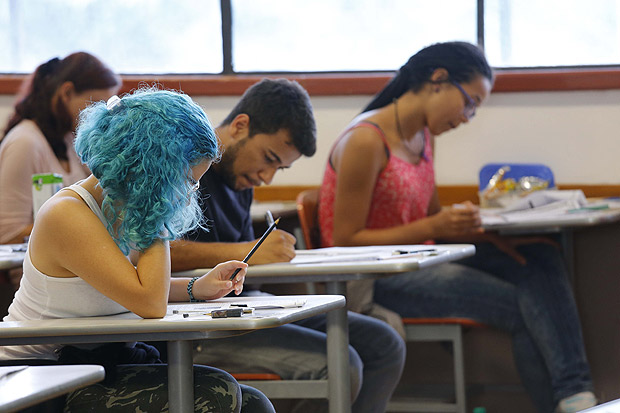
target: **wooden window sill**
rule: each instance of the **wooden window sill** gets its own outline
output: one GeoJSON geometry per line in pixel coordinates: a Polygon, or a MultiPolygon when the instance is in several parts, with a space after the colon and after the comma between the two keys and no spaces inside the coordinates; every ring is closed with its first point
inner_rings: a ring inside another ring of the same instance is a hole
{"type": "MultiPolygon", "coordinates": [[[[320,74],[244,75],[129,75],[123,76],[123,93],[137,88],[142,84],[159,84],[165,88],[180,90],[192,96],[239,96],[251,85],[264,77],[284,77],[297,81],[304,86],[311,96],[364,95],[372,95],[379,91],[390,79],[394,73],[375,73],[349,74],[320,74]]],[[[513,70],[497,71],[493,92],[558,91],[597,90],[620,89],[620,68],[575,70],[571,69],[553,70],[549,69],[531,70],[513,70]]],[[[0,94],[15,95],[26,75],[0,75],[0,94]]]]}

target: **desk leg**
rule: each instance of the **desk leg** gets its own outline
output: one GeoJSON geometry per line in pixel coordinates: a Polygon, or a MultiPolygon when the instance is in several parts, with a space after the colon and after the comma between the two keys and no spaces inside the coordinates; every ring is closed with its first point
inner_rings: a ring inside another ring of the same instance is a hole
{"type": "Polygon", "coordinates": [[[167,345],[168,353],[168,383],[169,409],[170,413],[175,413],[190,412],[194,411],[193,363],[192,352],[192,341],[169,341],[167,345]]]}
{"type": "Polygon", "coordinates": [[[573,229],[568,228],[562,230],[560,234],[560,240],[568,274],[570,278],[571,284],[574,284],[575,278],[574,246],[574,242],[573,229]]]}
{"type": "MultiPolygon", "coordinates": [[[[348,348],[348,325],[347,312],[346,307],[327,312],[327,356],[329,388],[329,413],[350,413],[351,409],[350,394],[351,396],[350,384],[348,348]]],[[[326,289],[328,294],[333,294],[346,295],[346,286],[345,282],[327,282],[326,289]]]]}

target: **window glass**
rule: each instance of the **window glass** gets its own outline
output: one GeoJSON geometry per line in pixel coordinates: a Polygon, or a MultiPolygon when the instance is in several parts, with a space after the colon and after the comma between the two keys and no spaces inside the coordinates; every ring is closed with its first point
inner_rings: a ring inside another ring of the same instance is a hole
{"type": "Polygon", "coordinates": [[[445,0],[441,1],[409,0],[232,0],[233,35],[233,69],[240,72],[269,71],[339,71],[362,70],[396,70],[414,53],[423,47],[436,42],[452,40],[463,40],[476,43],[476,0],[445,0]]]}
{"type": "Polygon", "coordinates": [[[620,64],[620,0],[598,0],[594,1],[572,0],[485,0],[485,49],[491,65],[495,67],[571,66],[620,64]]]}
{"type": "MultiPolygon", "coordinates": [[[[239,72],[311,72],[395,70],[420,48],[439,41],[458,40],[476,42],[476,0],[230,0],[232,9],[232,48],[233,70],[239,72]]],[[[53,57],[61,57],[78,50],[88,51],[98,56],[118,72],[129,74],[200,73],[222,73],[223,59],[220,0],[0,0],[0,73],[30,73],[39,64],[53,57]]],[[[620,0],[598,0],[591,2],[580,0],[484,0],[485,50],[492,66],[501,68],[516,67],[614,65],[620,64],[620,0]]]]}
{"type": "Polygon", "coordinates": [[[76,51],[87,51],[99,57],[118,73],[220,73],[222,69],[222,53],[220,0],[67,0],[58,1],[40,0],[0,0],[0,72],[11,73],[30,73],[41,63],[53,57],[62,57],[76,51]]]}

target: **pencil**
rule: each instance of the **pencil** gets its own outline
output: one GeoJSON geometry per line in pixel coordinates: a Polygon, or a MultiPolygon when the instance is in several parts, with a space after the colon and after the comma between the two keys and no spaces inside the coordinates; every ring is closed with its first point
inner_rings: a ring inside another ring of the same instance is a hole
{"type": "MultiPolygon", "coordinates": [[[[246,264],[258,248],[263,242],[266,238],[276,227],[276,225],[279,223],[280,217],[273,222],[259,240],[242,261],[246,264]]],[[[231,275],[230,280],[232,281],[241,269],[242,268],[237,268],[233,274],[231,275]]]]}

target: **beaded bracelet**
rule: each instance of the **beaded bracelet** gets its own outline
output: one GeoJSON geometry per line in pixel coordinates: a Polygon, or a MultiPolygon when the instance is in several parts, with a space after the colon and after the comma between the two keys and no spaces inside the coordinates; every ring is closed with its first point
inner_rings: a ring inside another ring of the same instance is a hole
{"type": "Polygon", "coordinates": [[[197,277],[193,277],[189,282],[187,286],[187,292],[189,296],[190,300],[190,302],[195,302],[202,301],[204,300],[200,300],[196,299],[195,298],[193,294],[193,286],[195,281],[200,278],[198,275],[197,277]]]}

